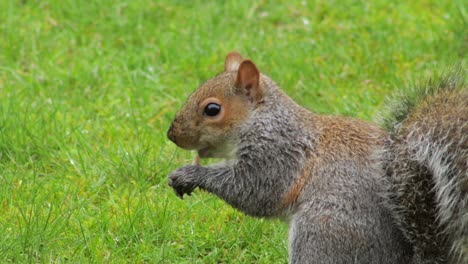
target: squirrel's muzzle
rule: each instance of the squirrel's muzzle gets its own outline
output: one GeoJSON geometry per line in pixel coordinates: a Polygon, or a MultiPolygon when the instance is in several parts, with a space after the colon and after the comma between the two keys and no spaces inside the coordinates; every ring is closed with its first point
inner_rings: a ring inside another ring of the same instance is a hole
{"type": "Polygon", "coordinates": [[[176,137],[174,131],[174,124],[172,123],[168,131],[167,132],[167,136],[170,140],[176,144],[177,144],[176,139],[176,137]]]}
{"type": "Polygon", "coordinates": [[[193,127],[192,122],[185,119],[181,119],[178,117],[176,117],[171,124],[167,132],[167,136],[169,140],[170,140],[174,143],[179,147],[188,150],[198,149],[199,134],[193,127]]]}
{"type": "Polygon", "coordinates": [[[195,149],[194,142],[196,142],[196,138],[195,133],[188,133],[188,131],[178,123],[174,121],[167,132],[167,137],[174,143],[179,147],[186,149],[195,149]]]}

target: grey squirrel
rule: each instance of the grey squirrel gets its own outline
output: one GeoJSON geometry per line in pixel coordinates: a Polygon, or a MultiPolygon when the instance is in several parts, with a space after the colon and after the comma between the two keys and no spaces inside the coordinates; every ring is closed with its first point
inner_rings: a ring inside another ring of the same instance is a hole
{"type": "Polygon", "coordinates": [[[225,162],[208,166],[193,164],[182,167],[169,174],[169,184],[180,198],[192,192],[196,187],[215,194],[232,206],[249,215],[259,217],[277,217],[289,222],[289,263],[468,263],[468,142],[468,91],[465,80],[466,71],[462,70],[456,77],[424,91],[416,100],[405,100],[387,120],[387,130],[374,124],[347,117],[320,115],[311,112],[295,103],[267,76],[261,73],[252,61],[243,59],[239,53],[232,52],[226,56],[224,71],[198,88],[188,99],[173,121],[167,134],[169,139],[184,149],[196,150],[201,158],[225,158],[225,162]]]}

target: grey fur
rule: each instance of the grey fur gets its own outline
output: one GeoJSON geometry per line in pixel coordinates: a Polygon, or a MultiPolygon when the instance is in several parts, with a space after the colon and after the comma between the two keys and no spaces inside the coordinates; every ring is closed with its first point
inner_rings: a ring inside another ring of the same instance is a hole
{"type": "MultiPolygon", "coordinates": [[[[216,142],[229,158],[228,162],[209,166],[189,165],[171,172],[169,184],[181,198],[198,187],[215,194],[237,209],[255,217],[279,217],[289,222],[289,258],[292,263],[468,263],[468,91],[465,79],[467,71],[463,68],[440,82],[433,82],[414,96],[399,98],[400,104],[392,110],[384,125],[388,130],[388,134],[372,124],[349,118],[316,115],[299,106],[282,92],[273,81],[261,74],[261,85],[265,93],[264,98],[249,115],[244,124],[231,131],[225,142],[216,142]]],[[[235,73],[223,73],[206,87],[229,86],[235,73]]],[[[191,132],[179,124],[167,134],[175,141],[191,132]]],[[[189,122],[190,107],[177,116],[189,122]]],[[[204,138],[209,140],[210,134],[205,133],[204,138]]],[[[191,147],[183,138],[184,144],[191,147]]]]}
{"type": "Polygon", "coordinates": [[[307,157],[307,152],[313,149],[313,141],[309,131],[305,131],[295,119],[296,111],[305,111],[276,89],[272,89],[267,92],[264,104],[258,106],[247,123],[240,132],[237,141],[235,159],[228,162],[205,167],[189,165],[175,171],[170,177],[172,186],[177,186],[178,182],[184,178],[189,178],[194,188],[199,187],[215,194],[236,208],[249,215],[261,217],[282,216],[281,199],[286,191],[295,181],[307,157]],[[291,105],[285,108],[275,102],[280,101],[291,105]],[[284,115],[288,115],[290,119],[280,118],[284,115]]]}
{"type": "MultiPolygon", "coordinates": [[[[279,89],[271,80],[263,76],[264,87],[266,92],[264,102],[255,109],[239,133],[236,145],[235,159],[227,163],[204,167],[191,165],[180,168],[169,175],[170,184],[180,196],[191,191],[196,187],[212,192],[234,207],[250,215],[260,217],[280,217],[290,221],[290,263],[407,263],[412,255],[411,249],[405,242],[402,234],[393,223],[392,217],[381,194],[386,188],[379,153],[383,152],[383,137],[381,145],[371,146],[372,150],[364,156],[353,158],[336,149],[318,149],[324,134],[325,129],[318,124],[320,118],[299,106],[284,94],[279,89]],[[303,188],[294,204],[286,206],[282,203],[283,198],[299,179],[304,170],[311,179],[303,188]]],[[[379,140],[383,136],[371,131],[364,135],[358,135],[365,145],[367,140],[379,140]]],[[[342,133],[352,134],[354,128],[344,126],[342,133]]],[[[342,142],[351,149],[354,142],[342,142]]],[[[354,125],[355,120],[343,119],[350,124],[354,125]]]]}

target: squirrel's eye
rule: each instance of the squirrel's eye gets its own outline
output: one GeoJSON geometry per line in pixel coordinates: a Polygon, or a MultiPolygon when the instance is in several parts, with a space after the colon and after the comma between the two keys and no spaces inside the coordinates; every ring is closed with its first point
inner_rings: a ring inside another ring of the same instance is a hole
{"type": "Polygon", "coordinates": [[[219,114],[221,110],[221,106],[219,104],[213,103],[209,103],[205,108],[204,110],[204,114],[208,116],[215,116],[219,114]]]}

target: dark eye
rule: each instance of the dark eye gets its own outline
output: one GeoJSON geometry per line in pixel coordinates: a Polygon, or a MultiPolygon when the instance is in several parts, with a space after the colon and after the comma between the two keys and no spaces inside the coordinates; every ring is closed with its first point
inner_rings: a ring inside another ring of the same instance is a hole
{"type": "Polygon", "coordinates": [[[219,104],[213,103],[209,103],[205,108],[204,110],[204,114],[208,116],[215,116],[219,114],[221,110],[221,106],[219,104]]]}

